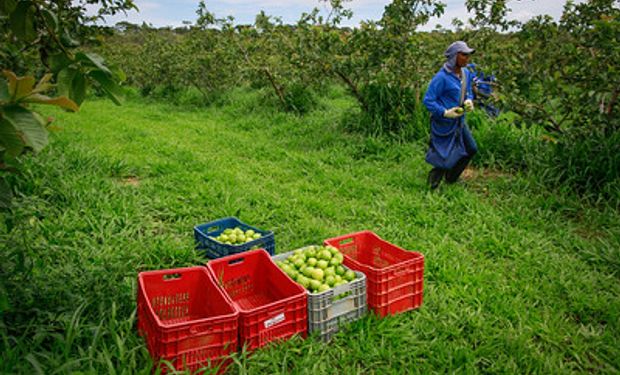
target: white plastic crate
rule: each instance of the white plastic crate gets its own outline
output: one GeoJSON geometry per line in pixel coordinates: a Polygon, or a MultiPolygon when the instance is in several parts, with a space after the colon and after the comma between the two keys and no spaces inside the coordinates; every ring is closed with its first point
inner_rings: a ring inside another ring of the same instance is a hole
{"type": "MultiPolygon", "coordinates": [[[[339,285],[321,293],[313,293],[307,290],[308,298],[308,331],[311,333],[318,331],[322,340],[327,341],[331,340],[332,336],[338,332],[340,326],[347,323],[358,319],[365,314],[367,310],[366,277],[363,273],[355,271],[356,279],[350,282],[339,285]]],[[[275,255],[271,258],[274,262],[283,261],[292,256],[295,250],[284,253],[275,255]]],[[[342,266],[347,270],[351,270],[343,264],[342,266]]]]}

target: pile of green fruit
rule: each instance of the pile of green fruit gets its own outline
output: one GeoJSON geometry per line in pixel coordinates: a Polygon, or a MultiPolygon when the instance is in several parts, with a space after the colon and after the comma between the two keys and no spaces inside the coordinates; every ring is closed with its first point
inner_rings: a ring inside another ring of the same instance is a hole
{"type": "Polygon", "coordinates": [[[261,234],[256,232],[251,229],[244,231],[239,227],[233,228],[228,228],[223,231],[219,236],[210,238],[223,244],[236,245],[242,244],[260,238],[261,234]]]}
{"type": "Polygon", "coordinates": [[[347,270],[342,264],[344,257],[337,249],[331,246],[309,246],[305,248],[296,250],[285,261],[276,261],[276,263],[287,275],[312,293],[321,293],[339,285],[352,281],[357,277],[352,270],[347,270]]]}

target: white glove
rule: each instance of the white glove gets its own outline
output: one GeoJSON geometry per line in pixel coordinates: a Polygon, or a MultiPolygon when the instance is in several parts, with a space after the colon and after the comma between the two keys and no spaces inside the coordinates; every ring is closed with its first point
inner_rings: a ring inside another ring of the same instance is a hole
{"type": "Polygon", "coordinates": [[[463,108],[459,107],[455,107],[445,110],[443,116],[447,118],[451,118],[452,119],[460,117],[464,115],[464,111],[463,108]]]}
{"type": "Polygon", "coordinates": [[[466,111],[469,112],[473,111],[474,107],[472,100],[468,99],[463,102],[466,111]]]}

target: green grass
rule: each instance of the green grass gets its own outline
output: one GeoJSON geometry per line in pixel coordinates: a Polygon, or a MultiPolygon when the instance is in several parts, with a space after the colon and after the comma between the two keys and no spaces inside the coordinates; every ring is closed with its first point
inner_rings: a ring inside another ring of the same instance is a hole
{"type": "Polygon", "coordinates": [[[106,101],[88,101],[78,115],[53,112],[63,129],[52,136],[52,143],[40,156],[25,158],[21,175],[12,176],[18,195],[13,212],[0,214],[0,305],[5,308],[0,321],[0,373],[47,374],[84,373],[149,374],[152,363],[135,327],[136,278],[139,271],[196,265],[204,261],[193,249],[193,225],[232,214],[255,226],[276,231],[277,252],[283,252],[349,232],[370,229],[389,241],[425,254],[425,298],[421,309],[381,320],[370,315],[344,328],[328,346],[315,339],[296,339],[246,355],[237,355],[229,373],[395,374],[406,373],[618,373],[620,366],[620,217],[616,207],[590,206],[569,193],[544,190],[530,177],[479,169],[471,179],[430,194],[425,184],[424,144],[398,143],[343,132],[338,124],[352,103],[337,92],[322,101],[320,108],[301,117],[272,111],[253,93],[237,91],[219,105],[203,109],[189,109],[133,99],[120,108],[106,101]]]}

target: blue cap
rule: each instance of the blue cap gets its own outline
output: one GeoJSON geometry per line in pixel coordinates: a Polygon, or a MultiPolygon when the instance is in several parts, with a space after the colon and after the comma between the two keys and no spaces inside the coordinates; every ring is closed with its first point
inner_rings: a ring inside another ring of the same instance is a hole
{"type": "Polygon", "coordinates": [[[463,41],[456,41],[449,46],[444,53],[445,57],[449,58],[456,55],[458,53],[468,54],[468,55],[473,53],[476,51],[475,50],[471,48],[463,41]]]}

